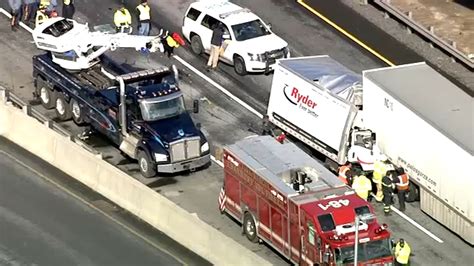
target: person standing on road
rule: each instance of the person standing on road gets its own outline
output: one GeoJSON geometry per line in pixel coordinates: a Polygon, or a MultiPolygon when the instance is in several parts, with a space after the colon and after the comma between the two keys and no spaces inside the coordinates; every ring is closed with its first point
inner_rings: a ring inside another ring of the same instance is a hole
{"type": "Polygon", "coordinates": [[[400,239],[397,243],[395,247],[395,253],[394,251],[395,259],[395,265],[408,265],[410,256],[411,250],[410,246],[403,240],[405,239],[400,239]]]}
{"type": "Polygon", "coordinates": [[[23,0],[24,5],[23,6],[23,22],[27,24],[33,23],[35,18],[36,13],[38,9],[40,1],[38,0],[23,0]]]}
{"type": "Polygon", "coordinates": [[[126,8],[124,3],[123,0],[119,8],[114,14],[114,23],[117,32],[127,33],[131,33],[131,29],[132,19],[130,13],[126,8]]]}
{"type": "Polygon", "coordinates": [[[387,159],[385,155],[381,154],[382,155],[379,155],[374,164],[373,176],[372,180],[376,185],[376,193],[375,198],[377,202],[381,202],[383,199],[382,179],[384,175],[385,175],[387,171],[387,167],[386,163],[387,159]]]}
{"type": "Polygon", "coordinates": [[[22,14],[21,15],[22,9],[22,0],[10,0],[8,1],[11,11],[11,23],[10,21],[11,29],[12,31],[16,31],[19,24],[20,19],[22,14]]]}
{"type": "Polygon", "coordinates": [[[365,200],[368,200],[369,193],[372,189],[372,185],[370,180],[363,174],[365,173],[361,173],[361,174],[355,177],[353,181],[352,187],[355,191],[357,195],[365,200]]]}
{"type": "Polygon", "coordinates": [[[211,69],[215,69],[217,66],[219,58],[220,48],[222,44],[224,32],[220,22],[215,24],[214,23],[213,30],[211,40],[211,47],[209,59],[207,65],[207,72],[211,69]]]}
{"type": "Polygon", "coordinates": [[[147,36],[149,35],[150,31],[151,23],[150,6],[148,5],[147,0],[141,0],[141,2],[136,8],[138,16],[138,35],[147,36]]]}
{"type": "Polygon", "coordinates": [[[385,215],[389,216],[391,209],[391,205],[393,205],[393,194],[395,185],[393,180],[395,175],[393,170],[386,173],[386,175],[382,178],[382,182],[383,202],[383,208],[385,215]]]}
{"type": "Polygon", "coordinates": [[[69,19],[72,19],[74,15],[75,11],[74,0],[63,0],[62,15],[62,17],[69,19]]]}
{"type": "Polygon", "coordinates": [[[398,176],[397,177],[397,181],[396,183],[399,206],[400,211],[405,211],[405,202],[406,192],[408,191],[409,187],[409,177],[406,173],[402,167],[400,167],[397,172],[398,176]]]}

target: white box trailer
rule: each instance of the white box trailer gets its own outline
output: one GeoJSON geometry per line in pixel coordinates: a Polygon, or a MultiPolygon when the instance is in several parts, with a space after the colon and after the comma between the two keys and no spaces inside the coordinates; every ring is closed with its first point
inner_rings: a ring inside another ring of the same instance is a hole
{"type": "Polygon", "coordinates": [[[364,122],[366,126],[376,132],[376,142],[378,147],[394,164],[404,167],[410,177],[420,188],[421,209],[436,220],[459,235],[469,243],[474,245],[474,198],[473,194],[474,184],[474,161],[473,157],[474,143],[474,101],[470,96],[425,63],[418,63],[401,66],[363,71],[363,90],[364,122]]]}
{"type": "Polygon", "coordinates": [[[344,164],[348,161],[361,163],[364,170],[373,170],[373,154],[372,147],[374,142],[372,132],[358,127],[357,119],[359,111],[357,106],[361,104],[360,94],[362,77],[343,66],[328,56],[311,56],[278,60],[275,67],[267,113],[269,121],[306,144],[340,165],[344,164]]]}

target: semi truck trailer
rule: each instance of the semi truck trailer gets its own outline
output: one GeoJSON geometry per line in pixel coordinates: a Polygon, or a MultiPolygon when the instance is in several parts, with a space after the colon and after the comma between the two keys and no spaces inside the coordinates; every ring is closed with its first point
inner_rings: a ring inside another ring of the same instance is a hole
{"type": "Polygon", "coordinates": [[[471,193],[474,188],[474,174],[472,170],[474,163],[474,101],[472,97],[425,63],[418,63],[401,66],[363,71],[363,101],[365,126],[376,132],[376,144],[382,153],[386,155],[394,165],[403,167],[413,182],[417,184],[419,189],[421,210],[460,236],[470,244],[474,244],[474,198],[471,193]]]}

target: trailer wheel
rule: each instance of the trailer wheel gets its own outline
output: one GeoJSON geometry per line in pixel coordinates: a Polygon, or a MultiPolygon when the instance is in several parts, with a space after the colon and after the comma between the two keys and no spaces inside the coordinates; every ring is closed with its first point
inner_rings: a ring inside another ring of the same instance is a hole
{"type": "Polygon", "coordinates": [[[42,106],[46,109],[51,109],[55,107],[56,100],[57,98],[57,92],[53,91],[44,79],[40,77],[38,77],[36,85],[36,89],[40,99],[42,106]]]}
{"type": "Polygon", "coordinates": [[[420,199],[419,190],[417,186],[411,182],[409,184],[409,190],[407,194],[406,192],[406,202],[412,202],[419,201],[420,199]]]}
{"type": "Polygon", "coordinates": [[[74,122],[78,125],[84,125],[85,123],[85,121],[83,113],[83,109],[79,104],[77,100],[73,99],[71,99],[70,104],[70,109],[72,114],[72,118],[74,122]]]}
{"type": "Polygon", "coordinates": [[[246,236],[248,240],[254,243],[258,242],[258,239],[256,227],[254,219],[251,213],[247,212],[246,214],[245,212],[243,223],[243,229],[246,236]]]}
{"type": "Polygon", "coordinates": [[[156,174],[156,168],[155,164],[151,159],[149,155],[145,151],[141,150],[139,150],[137,156],[139,167],[141,173],[144,177],[149,178],[154,177],[156,174]]]}
{"type": "Polygon", "coordinates": [[[56,100],[55,108],[57,117],[62,121],[65,121],[71,119],[72,115],[71,109],[69,104],[65,99],[64,95],[62,93],[58,93],[56,100]]]}

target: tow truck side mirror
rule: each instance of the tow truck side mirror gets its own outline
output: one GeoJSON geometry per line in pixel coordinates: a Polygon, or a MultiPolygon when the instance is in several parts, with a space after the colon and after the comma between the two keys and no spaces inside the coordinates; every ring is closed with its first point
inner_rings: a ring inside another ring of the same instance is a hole
{"type": "Polygon", "coordinates": [[[194,100],[193,103],[193,112],[195,113],[199,113],[199,100],[194,100]]]}

